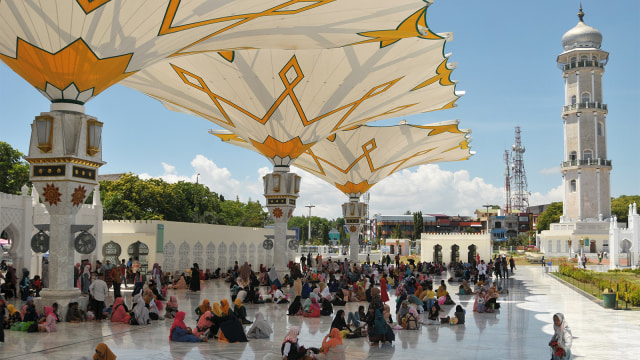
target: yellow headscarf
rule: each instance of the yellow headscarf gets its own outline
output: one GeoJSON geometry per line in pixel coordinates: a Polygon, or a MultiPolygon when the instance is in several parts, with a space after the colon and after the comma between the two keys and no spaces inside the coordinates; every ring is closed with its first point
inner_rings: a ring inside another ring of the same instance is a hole
{"type": "Polygon", "coordinates": [[[224,299],[220,301],[222,313],[226,316],[229,315],[230,306],[228,300],[226,299],[224,299]]]}
{"type": "Polygon", "coordinates": [[[96,351],[93,357],[94,360],[115,360],[116,356],[105,343],[101,343],[96,346],[96,351]]]}
{"type": "Polygon", "coordinates": [[[8,304],[7,307],[8,311],[9,309],[10,315],[12,315],[16,312],[18,311],[13,304],[8,304]]]}
{"type": "Polygon", "coordinates": [[[211,311],[213,312],[213,314],[219,317],[222,317],[222,313],[221,311],[220,304],[216,302],[217,303],[213,303],[213,307],[211,311]]]}
{"type": "Polygon", "coordinates": [[[211,310],[210,302],[208,299],[204,299],[202,304],[199,307],[200,310],[203,315],[206,312],[211,310]]]}
{"type": "Polygon", "coordinates": [[[238,298],[236,298],[234,302],[235,307],[237,307],[238,308],[243,306],[242,301],[238,298]]]}

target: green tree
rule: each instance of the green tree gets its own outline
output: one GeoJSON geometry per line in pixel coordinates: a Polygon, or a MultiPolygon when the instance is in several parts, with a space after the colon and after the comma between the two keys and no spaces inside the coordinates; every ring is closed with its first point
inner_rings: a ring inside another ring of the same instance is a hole
{"type": "Polygon", "coordinates": [[[423,231],[423,218],[421,210],[420,212],[413,213],[414,221],[414,239],[416,240],[421,239],[421,234],[423,231]]]}
{"type": "Polygon", "coordinates": [[[339,229],[340,244],[345,245],[349,245],[350,241],[350,240],[348,237],[344,228],[344,226],[340,226],[339,229]]]}
{"type": "Polygon", "coordinates": [[[611,203],[611,214],[617,217],[618,222],[627,223],[628,219],[629,205],[635,203],[640,205],[640,196],[636,195],[626,196],[628,195],[622,195],[617,198],[612,198],[611,203]]]}
{"type": "Polygon", "coordinates": [[[11,194],[21,194],[21,187],[26,184],[27,186],[31,187],[31,183],[28,182],[29,174],[29,166],[22,158],[24,155],[19,151],[13,148],[7,142],[0,141],[0,192],[11,194]]]}
{"type": "Polygon", "coordinates": [[[401,229],[400,224],[396,224],[396,225],[394,229],[393,237],[394,239],[398,239],[402,238],[402,233],[401,229]]]}
{"type": "Polygon", "coordinates": [[[536,229],[539,233],[544,230],[548,230],[551,223],[558,223],[563,212],[563,202],[554,202],[547,207],[538,217],[537,226],[536,224],[536,229]]]}
{"type": "Polygon", "coordinates": [[[323,223],[321,227],[321,234],[322,244],[326,245],[330,244],[329,229],[329,224],[327,223],[323,223]]]}

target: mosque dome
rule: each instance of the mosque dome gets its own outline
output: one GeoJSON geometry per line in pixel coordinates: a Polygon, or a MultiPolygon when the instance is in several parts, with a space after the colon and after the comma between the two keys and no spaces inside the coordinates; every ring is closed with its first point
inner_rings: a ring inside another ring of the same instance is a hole
{"type": "Polygon", "coordinates": [[[583,20],[584,14],[581,7],[578,16],[580,20],[576,26],[565,33],[562,38],[562,44],[565,51],[577,48],[600,48],[602,40],[602,35],[600,31],[592,27],[585,24],[583,20]]]}

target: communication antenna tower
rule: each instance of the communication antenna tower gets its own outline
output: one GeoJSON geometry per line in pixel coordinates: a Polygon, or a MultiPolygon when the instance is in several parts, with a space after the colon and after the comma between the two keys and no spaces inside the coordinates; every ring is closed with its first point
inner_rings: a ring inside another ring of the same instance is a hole
{"type": "Polygon", "coordinates": [[[511,181],[510,154],[508,150],[505,150],[504,154],[505,166],[505,200],[504,209],[506,215],[510,214],[511,208],[511,181]]]}
{"type": "Polygon", "coordinates": [[[525,147],[521,144],[520,127],[516,125],[515,130],[515,143],[512,147],[511,158],[512,156],[511,176],[514,192],[512,198],[512,209],[522,212],[526,212],[529,205],[529,193],[527,190],[527,182],[523,159],[523,155],[525,151],[525,147]]]}

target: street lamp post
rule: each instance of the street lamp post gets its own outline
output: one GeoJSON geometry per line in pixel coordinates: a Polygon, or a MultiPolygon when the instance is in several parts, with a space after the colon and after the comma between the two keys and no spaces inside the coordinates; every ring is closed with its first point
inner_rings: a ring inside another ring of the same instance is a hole
{"type": "Polygon", "coordinates": [[[316,206],[310,204],[306,206],[305,207],[309,208],[309,212],[308,229],[308,240],[310,243],[311,237],[311,209],[316,206]]]}
{"type": "Polygon", "coordinates": [[[492,205],[486,204],[485,205],[481,205],[486,208],[486,216],[487,226],[486,224],[487,231],[486,229],[488,236],[489,234],[491,245],[491,250],[492,254],[489,255],[492,256],[493,254],[494,246],[492,237],[490,231],[490,219],[489,208],[493,206],[492,205]]]}
{"type": "Polygon", "coordinates": [[[197,173],[196,184],[195,193],[194,193],[195,213],[195,222],[198,223],[199,223],[199,216],[198,197],[198,189],[199,173],[197,173]]]}

